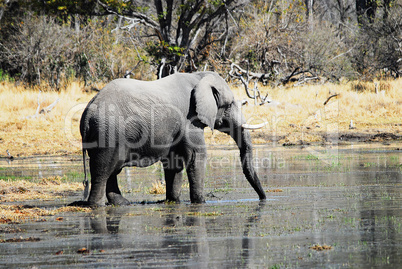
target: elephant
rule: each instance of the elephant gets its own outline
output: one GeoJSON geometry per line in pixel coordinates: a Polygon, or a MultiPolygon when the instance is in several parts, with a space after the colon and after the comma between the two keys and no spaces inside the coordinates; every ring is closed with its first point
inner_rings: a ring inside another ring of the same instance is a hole
{"type": "Polygon", "coordinates": [[[91,186],[88,200],[75,202],[73,205],[96,207],[105,205],[105,195],[109,204],[116,205],[129,205],[129,201],[123,197],[118,186],[117,176],[123,168],[128,166],[147,167],[161,160],[163,165],[166,187],[166,201],[180,202],[183,171],[185,167],[188,177],[191,203],[205,203],[203,189],[207,157],[204,130],[207,126],[230,135],[236,143],[240,151],[243,172],[251,185],[257,193],[260,200],[266,200],[265,193],[252,164],[252,148],[251,137],[245,119],[241,112],[241,105],[235,99],[233,93],[223,78],[214,72],[197,72],[195,73],[177,73],[155,81],[144,81],[124,78],[111,81],[89,102],[82,115],[80,125],[85,170],[86,151],[88,153],[91,178],[91,186]]]}

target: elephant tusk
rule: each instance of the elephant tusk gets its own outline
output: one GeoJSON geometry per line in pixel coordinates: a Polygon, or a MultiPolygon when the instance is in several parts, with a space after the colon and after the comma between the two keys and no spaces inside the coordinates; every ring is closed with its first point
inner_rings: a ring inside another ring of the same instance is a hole
{"type": "Polygon", "coordinates": [[[268,122],[264,122],[264,123],[254,125],[250,124],[242,124],[242,128],[247,129],[259,129],[263,127],[268,124],[268,122]]]}

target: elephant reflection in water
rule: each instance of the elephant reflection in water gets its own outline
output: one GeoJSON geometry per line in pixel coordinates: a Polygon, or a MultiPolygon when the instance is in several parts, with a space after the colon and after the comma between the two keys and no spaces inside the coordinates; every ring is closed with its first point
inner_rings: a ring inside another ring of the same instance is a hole
{"type": "Polygon", "coordinates": [[[207,212],[208,208],[203,205],[186,206],[176,205],[161,211],[164,215],[156,214],[155,216],[143,214],[139,215],[133,214],[129,207],[111,208],[100,208],[95,211],[97,217],[89,218],[90,229],[96,234],[92,237],[91,249],[105,249],[107,254],[109,249],[122,249],[129,254],[134,263],[137,259],[144,261],[149,260],[162,263],[166,261],[170,261],[175,264],[195,266],[199,268],[209,268],[210,263],[218,260],[238,267],[242,267],[252,260],[256,248],[250,235],[253,231],[258,230],[258,223],[261,218],[261,212],[266,203],[261,202],[254,210],[255,214],[244,219],[242,240],[238,240],[238,231],[222,231],[223,227],[228,226],[231,219],[210,218],[203,216],[202,212],[207,212]],[[232,253],[235,248],[240,253],[232,253]],[[229,235],[234,232],[237,236],[229,235]],[[98,240],[104,236],[105,240],[98,240]]]}
{"type": "Polygon", "coordinates": [[[99,236],[93,236],[94,241],[91,248],[102,249],[130,249],[130,254],[138,253],[138,259],[144,260],[155,255],[159,256],[161,260],[177,260],[177,256],[186,257],[193,263],[196,263],[198,267],[207,268],[209,257],[209,249],[205,218],[200,217],[195,215],[202,207],[192,207],[185,214],[177,213],[177,211],[182,212],[185,208],[183,207],[180,211],[176,208],[168,209],[164,217],[155,216],[155,218],[145,215],[132,217],[130,208],[126,207],[114,208],[116,207],[96,209],[95,217],[89,217],[90,230],[96,234],[102,236],[107,236],[108,240],[99,240],[99,236]],[[186,229],[185,240],[182,235],[173,234],[175,229],[180,229],[184,227],[190,227],[186,229]],[[113,241],[108,235],[113,234],[113,241]],[[188,216],[189,212],[194,214],[194,216],[188,216]],[[144,249],[148,249],[147,253],[143,252],[144,249]]]}

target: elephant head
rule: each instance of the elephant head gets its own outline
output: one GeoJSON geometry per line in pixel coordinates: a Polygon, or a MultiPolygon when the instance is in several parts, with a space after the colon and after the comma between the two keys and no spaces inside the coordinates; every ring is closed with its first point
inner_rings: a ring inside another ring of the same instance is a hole
{"type": "Polygon", "coordinates": [[[248,181],[257,193],[260,199],[267,199],[259,179],[252,164],[253,158],[252,146],[250,133],[247,129],[261,128],[264,125],[254,126],[246,124],[245,119],[241,112],[241,104],[234,99],[234,96],[227,83],[218,75],[213,73],[207,75],[199,81],[194,92],[196,107],[197,118],[204,124],[208,126],[213,130],[215,129],[230,135],[236,143],[240,151],[241,162],[243,171],[248,181]]]}

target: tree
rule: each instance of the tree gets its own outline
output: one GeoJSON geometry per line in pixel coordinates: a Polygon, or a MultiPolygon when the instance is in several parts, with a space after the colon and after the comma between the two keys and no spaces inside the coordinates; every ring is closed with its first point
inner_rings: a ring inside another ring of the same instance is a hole
{"type": "Polygon", "coordinates": [[[194,71],[200,68],[200,64],[205,62],[212,48],[216,43],[221,42],[225,44],[236,29],[236,19],[242,12],[242,7],[248,2],[243,0],[202,0],[182,1],[165,0],[167,1],[156,0],[151,3],[147,1],[138,1],[126,2],[124,6],[111,5],[112,1],[104,1],[98,0],[97,3],[109,14],[113,14],[124,20],[124,25],[119,28],[131,31],[140,25],[144,27],[143,33],[147,38],[153,37],[146,42],[148,53],[153,57],[156,64],[159,64],[158,77],[163,77],[177,71],[194,71]]]}
{"type": "MultiPolygon", "coordinates": [[[[133,41],[128,37],[117,34],[110,34],[116,22],[115,16],[104,12],[95,1],[40,1],[10,0],[7,5],[2,6],[0,1],[0,8],[4,7],[4,15],[0,22],[0,69],[18,81],[30,84],[48,84],[57,90],[65,85],[69,79],[76,78],[84,80],[87,85],[101,81],[106,81],[123,76],[127,69],[134,66],[145,52],[139,48],[139,52],[131,48],[133,41]]],[[[149,67],[148,63],[144,64],[135,71],[140,72],[149,67]]],[[[142,78],[150,79],[145,74],[142,78]]],[[[138,43],[133,43],[138,47],[138,43]]]]}
{"type": "Polygon", "coordinates": [[[364,76],[368,78],[381,74],[400,76],[402,62],[401,19],[401,0],[187,0],[155,0],[151,1],[139,0],[51,0],[0,0],[0,69],[15,79],[34,84],[44,82],[58,87],[70,78],[76,77],[90,84],[124,76],[131,69],[137,79],[151,79],[156,74],[161,77],[177,72],[189,72],[207,69],[227,73],[231,62],[257,74],[264,74],[260,79],[273,85],[284,84],[296,80],[300,83],[325,78],[336,81],[343,77],[352,78],[364,76]]]}
{"type": "Polygon", "coordinates": [[[384,1],[385,5],[378,5],[377,9],[377,13],[372,15],[371,19],[363,16],[357,35],[357,45],[352,58],[357,71],[368,79],[372,79],[375,75],[379,73],[383,75],[387,74],[393,77],[400,77],[402,74],[402,22],[401,18],[402,10],[402,3],[399,1],[384,1]],[[383,16],[380,16],[381,12],[383,16]]]}
{"type": "Polygon", "coordinates": [[[54,19],[45,17],[33,17],[31,12],[27,12],[23,18],[15,19],[12,24],[14,28],[13,33],[7,40],[0,41],[0,55],[3,62],[7,62],[10,70],[14,71],[11,73],[20,73],[20,78],[30,83],[40,84],[42,78],[58,89],[60,81],[61,73],[65,71],[66,67],[70,65],[73,60],[73,51],[69,42],[71,33],[70,28],[64,28],[57,24],[54,19]]]}

